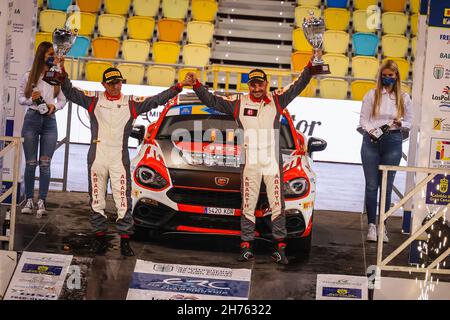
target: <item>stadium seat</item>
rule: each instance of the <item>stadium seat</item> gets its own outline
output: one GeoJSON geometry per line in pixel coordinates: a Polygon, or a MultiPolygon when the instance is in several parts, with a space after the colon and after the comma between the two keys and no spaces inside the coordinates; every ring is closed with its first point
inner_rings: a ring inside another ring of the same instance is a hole
{"type": "Polygon", "coordinates": [[[308,85],[305,88],[300,94],[301,97],[315,97],[318,83],[318,81],[316,78],[312,78],[308,85]]]}
{"type": "Polygon", "coordinates": [[[124,16],[115,14],[103,14],[98,17],[98,29],[100,36],[116,38],[120,38],[124,30],[126,20],[124,16]]]}
{"type": "Polygon", "coordinates": [[[323,50],[327,53],[339,53],[344,54],[347,52],[349,41],[349,35],[346,31],[327,30],[323,36],[323,50]]]}
{"type": "Polygon", "coordinates": [[[396,62],[399,68],[399,70],[402,81],[406,81],[409,75],[409,70],[410,66],[407,60],[406,60],[402,58],[388,57],[382,60],[383,64],[386,60],[392,60],[396,62]]]}
{"type": "Polygon", "coordinates": [[[180,51],[180,47],[178,44],[171,42],[158,41],[153,44],[153,61],[156,63],[162,63],[175,64],[178,62],[180,51]]]}
{"type": "Polygon", "coordinates": [[[175,42],[178,43],[181,39],[185,28],[184,21],[177,19],[173,19],[165,18],[159,20],[157,24],[158,34],[158,40],[161,41],[175,42]]]}
{"type": "Polygon", "coordinates": [[[349,28],[348,27],[350,19],[350,11],[346,9],[336,8],[328,8],[324,10],[324,20],[326,28],[327,29],[345,31],[349,28]]]}
{"type": "Polygon", "coordinates": [[[207,45],[193,44],[188,44],[183,46],[183,61],[185,65],[190,66],[203,67],[209,64],[209,60],[211,55],[211,49],[207,45]]]}
{"type": "Polygon", "coordinates": [[[204,21],[191,21],[187,23],[187,39],[189,43],[206,44],[210,44],[212,40],[214,32],[214,26],[212,23],[204,21]]]}
{"type": "Polygon", "coordinates": [[[378,51],[378,47],[379,39],[377,35],[372,33],[355,33],[352,38],[353,45],[354,51],[356,55],[372,56],[376,55],[378,51]]]}
{"type": "Polygon", "coordinates": [[[80,14],[80,27],[78,30],[78,35],[91,37],[90,36],[93,34],[96,23],[97,16],[95,14],[87,12],[81,12],[77,13],[74,13],[70,15],[69,20],[71,22],[74,18],[76,14],[80,14]]]}
{"type": "Polygon", "coordinates": [[[298,0],[297,2],[299,6],[312,6],[319,7],[321,3],[321,0],[298,0]]]}
{"type": "Polygon", "coordinates": [[[100,10],[101,0],[77,0],[76,2],[82,12],[94,13],[97,14],[100,10]]]}
{"type": "Polygon", "coordinates": [[[419,13],[420,9],[420,0],[410,0],[410,9],[412,14],[414,14],[419,13]]]}
{"type": "Polygon", "coordinates": [[[416,36],[418,32],[418,14],[414,14],[412,15],[411,16],[411,34],[414,36],[416,36]]]}
{"type": "Polygon", "coordinates": [[[377,6],[378,4],[378,0],[354,0],[354,9],[357,10],[366,10],[369,6],[373,6],[373,5],[377,6]]]}
{"type": "Polygon", "coordinates": [[[43,32],[53,33],[53,31],[57,28],[62,28],[65,26],[66,20],[66,13],[58,10],[42,10],[39,17],[40,31],[43,32]]]}
{"type": "Polygon", "coordinates": [[[149,66],[146,73],[147,79],[147,84],[151,86],[169,87],[173,85],[175,81],[176,72],[174,68],[167,66],[149,66]]]}
{"type": "Polygon", "coordinates": [[[295,51],[291,56],[291,69],[294,71],[301,72],[304,68],[309,62],[312,54],[311,51],[295,51]]]}
{"type": "Polygon", "coordinates": [[[150,45],[149,41],[132,39],[127,39],[122,42],[122,53],[124,60],[130,61],[143,62],[147,61],[149,58],[150,49],[150,45]]]}
{"type": "Polygon", "coordinates": [[[143,83],[145,72],[145,68],[143,65],[126,63],[122,63],[117,66],[117,67],[121,72],[127,84],[141,85],[143,83]]]}
{"type": "Polygon", "coordinates": [[[361,78],[374,79],[377,77],[379,66],[379,61],[376,57],[360,56],[355,56],[352,60],[352,73],[355,78],[361,78]]]}
{"type": "Polygon", "coordinates": [[[189,5],[189,0],[162,0],[162,4],[163,16],[166,18],[179,19],[184,20],[185,17],[187,13],[189,5]]]}
{"type": "Polygon", "coordinates": [[[155,24],[155,20],[151,17],[141,16],[133,16],[128,19],[127,25],[128,33],[129,38],[141,40],[150,40],[153,36],[155,24]]]}
{"type": "Polygon", "coordinates": [[[325,63],[330,65],[330,71],[332,76],[337,76],[342,77],[347,75],[348,71],[349,64],[349,60],[348,57],[342,54],[338,54],[328,53],[329,54],[324,54],[322,57],[325,63]]]}
{"type": "Polygon", "coordinates": [[[293,46],[296,51],[308,51],[308,49],[311,53],[312,47],[306,38],[301,27],[299,28],[294,29],[293,34],[293,46]]]}
{"type": "Polygon", "coordinates": [[[46,41],[51,43],[53,42],[53,38],[52,33],[47,32],[38,32],[36,33],[35,42],[35,52],[40,44],[41,43],[46,41]]]}
{"type": "Polygon", "coordinates": [[[107,68],[112,67],[112,64],[108,63],[109,62],[92,61],[88,61],[85,66],[86,70],[86,81],[102,82],[103,78],[103,73],[107,68]]]}
{"type": "Polygon", "coordinates": [[[367,92],[376,87],[376,82],[374,81],[358,80],[356,80],[351,83],[350,88],[351,86],[351,94],[352,100],[362,101],[367,92]]]}
{"type": "Polygon", "coordinates": [[[301,27],[304,21],[304,18],[308,17],[310,14],[311,9],[313,11],[316,18],[321,17],[321,9],[317,7],[311,6],[297,6],[295,9],[295,20],[296,26],[301,27]]]}
{"type": "Polygon", "coordinates": [[[161,0],[134,0],[133,3],[134,11],[135,15],[139,16],[143,16],[154,17],[157,15],[159,9],[160,1],[161,0]]]}
{"type": "Polygon", "coordinates": [[[81,57],[83,57],[87,55],[90,45],[90,39],[86,37],[82,36],[77,36],[77,37],[73,45],[67,55],[68,56],[76,58],[81,57]]]}
{"type": "Polygon", "coordinates": [[[407,53],[409,45],[409,41],[404,35],[398,35],[389,34],[382,36],[381,47],[383,51],[383,56],[396,57],[405,57],[407,53]]]}
{"type": "Polygon", "coordinates": [[[49,0],[47,1],[48,9],[54,10],[58,10],[62,11],[67,12],[67,8],[72,4],[72,0],[49,0]]]}
{"type": "Polygon", "coordinates": [[[93,51],[92,53],[93,57],[97,58],[110,59],[116,59],[119,50],[120,44],[119,40],[115,38],[101,37],[99,37],[92,40],[92,47],[93,51]]]}
{"type": "Polygon", "coordinates": [[[415,38],[412,38],[411,43],[411,49],[412,49],[411,53],[414,58],[416,56],[417,44],[417,37],[413,37],[415,38]]]}
{"type": "Polygon", "coordinates": [[[38,0],[37,5],[38,3],[38,8],[42,8],[43,6],[43,0],[38,0]]]}
{"type": "Polygon", "coordinates": [[[130,8],[131,2],[131,0],[119,0],[121,1],[113,0],[104,0],[105,7],[105,11],[107,14],[126,15],[127,15],[130,8]]]}
{"type": "Polygon", "coordinates": [[[319,84],[320,90],[320,96],[321,98],[330,99],[347,99],[348,84],[346,80],[340,79],[324,78],[326,79],[321,79],[319,84]]]}
{"type": "Polygon", "coordinates": [[[374,14],[369,11],[368,13],[367,10],[357,10],[353,12],[353,22],[354,32],[357,33],[372,33],[376,32],[377,28],[377,24],[375,22],[377,21],[372,21],[371,17],[374,14]]]}
{"type": "Polygon", "coordinates": [[[381,19],[382,21],[382,26],[384,35],[385,34],[405,34],[408,23],[408,17],[406,14],[398,12],[384,12],[381,19]]]}
{"type": "Polygon", "coordinates": [[[216,1],[208,0],[192,0],[191,11],[192,16],[193,20],[213,22],[215,19],[216,14],[218,10],[218,4],[216,1]]]}
{"type": "Polygon", "coordinates": [[[65,70],[68,74],[70,79],[73,80],[81,80],[82,78],[83,71],[85,63],[77,60],[73,60],[69,58],[66,58],[64,62],[64,68],[65,70]]]}
{"type": "Polygon", "coordinates": [[[348,0],[327,0],[326,3],[327,3],[327,7],[342,8],[347,8],[348,4],[348,0]]]}
{"type": "Polygon", "coordinates": [[[404,12],[405,10],[405,8],[406,0],[383,0],[382,3],[383,8],[383,12],[404,12]]]}

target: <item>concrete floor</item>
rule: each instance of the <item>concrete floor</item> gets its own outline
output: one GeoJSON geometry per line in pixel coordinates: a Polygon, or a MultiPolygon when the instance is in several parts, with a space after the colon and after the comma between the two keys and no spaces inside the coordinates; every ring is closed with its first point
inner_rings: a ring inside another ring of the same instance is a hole
{"type": "MultiPolygon", "coordinates": [[[[17,220],[15,251],[25,251],[74,254],[74,263],[82,265],[83,285],[79,291],[64,291],[62,298],[69,299],[125,299],[136,259],[141,259],[156,262],[188,264],[234,268],[251,268],[252,272],[250,299],[315,299],[316,279],[318,273],[365,276],[367,267],[376,263],[376,245],[365,242],[366,228],[366,216],[355,213],[316,211],[314,221],[313,246],[309,257],[293,258],[288,266],[279,266],[270,261],[270,253],[265,243],[257,243],[256,259],[252,262],[240,263],[236,261],[239,240],[235,238],[209,237],[182,238],[178,236],[165,237],[157,241],[131,241],[137,257],[125,258],[120,256],[118,236],[114,228],[113,205],[112,198],[108,199],[107,211],[111,217],[109,233],[110,249],[106,255],[96,257],[88,252],[92,238],[89,220],[88,197],[87,193],[69,192],[71,193],[51,192],[47,198],[49,215],[41,219],[28,215],[18,215],[17,220]],[[65,245],[69,246],[70,250],[64,250],[65,245]]],[[[401,234],[401,218],[393,217],[388,224],[391,242],[384,248],[389,254],[406,236],[401,234]]],[[[397,261],[406,263],[408,255],[405,251],[397,261]]],[[[397,272],[391,276],[402,277],[397,272]]]]}

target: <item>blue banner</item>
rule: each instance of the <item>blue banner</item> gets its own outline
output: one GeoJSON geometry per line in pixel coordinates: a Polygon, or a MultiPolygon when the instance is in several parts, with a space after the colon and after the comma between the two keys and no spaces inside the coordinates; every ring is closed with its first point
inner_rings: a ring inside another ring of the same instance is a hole
{"type": "Polygon", "coordinates": [[[450,0],[430,0],[430,12],[428,24],[430,26],[448,28],[450,27],[450,0]]]}

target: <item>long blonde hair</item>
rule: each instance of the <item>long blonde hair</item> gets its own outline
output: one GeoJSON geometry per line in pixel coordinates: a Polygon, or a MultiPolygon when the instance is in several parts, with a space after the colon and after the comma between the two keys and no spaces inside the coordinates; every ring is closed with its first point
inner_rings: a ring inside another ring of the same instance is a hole
{"type": "Polygon", "coordinates": [[[381,66],[378,73],[377,78],[377,85],[375,91],[375,97],[373,106],[372,111],[372,117],[378,116],[380,108],[381,100],[381,96],[383,88],[382,77],[382,73],[385,69],[389,69],[393,71],[396,75],[397,80],[393,88],[393,92],[396,98],[397,114],[397,120],[403,117],[405,112],[405,108],[404,101],[401,88],[401,79],[399,69],[397,64],[392,60],[386,60],[381,66]]]}

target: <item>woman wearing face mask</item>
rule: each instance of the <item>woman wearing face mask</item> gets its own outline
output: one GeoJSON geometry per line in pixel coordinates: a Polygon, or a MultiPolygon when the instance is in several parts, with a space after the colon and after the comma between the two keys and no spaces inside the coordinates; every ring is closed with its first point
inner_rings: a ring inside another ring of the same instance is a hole
{"type": "Polygon", "coordinates": [[[52,67],[55,62],[55,54],[52,43],[48,42],[42,42],[37,49],[31,70],[24,75],[20,84],[19,93],[19,103],[27,108],[22,129],[23,144],[26,163],[24,177],[26,197],[26,203],[21,212],[25,214],[32,214],[35,207],[33,202],[34,194],[34,184],[36,167],[39,164],[40,173],[39,178],[39,198],[37,204],[37,218],[46,214],[45,202],[49,187],[50,181],[50,163],[56,147],[57,139],[57,125],[55,116],[55,112],[62,109],[67,102],[59,86],[53,86],[47,83],[42,80],[45,73],[52,67]],[[38,110],[38,101],[41,96],[48,108],[48,112],[38,110]],[[39,159],[38,156],[38,146],[39,148],[39,159]]]}
{"type": "MultiPolygon", "coordinates": [[[[363,100],[360,116],[360,126],[364,132],[361,150],[361,156],[365,178],[365,205],[368,217],[368,228],[367,241],[373,242],[377,241],[376,217],[377,213],[377,196],[378,190],[381,186],[381,173],[378,169],[379,165],[387,165],[398,166],[402,156],[402,132],[408,131],[411,127],[412,119],[412,102],[409,95],[401,91],[401,80],[397,64],[391,60],[386,60],[379,69],[376,88],[368,92],[363,100]]],[[[388,172],[385,209],[389,210],[391,203],[391,196],[395,174],[394,170],[388,172]]],[[[382,240],[388,243],[386,228],[382,240]]]]}

